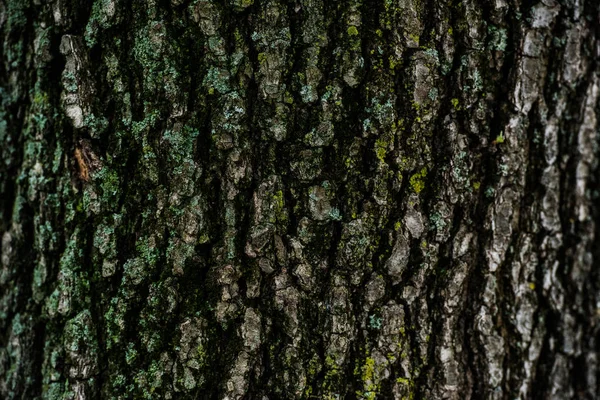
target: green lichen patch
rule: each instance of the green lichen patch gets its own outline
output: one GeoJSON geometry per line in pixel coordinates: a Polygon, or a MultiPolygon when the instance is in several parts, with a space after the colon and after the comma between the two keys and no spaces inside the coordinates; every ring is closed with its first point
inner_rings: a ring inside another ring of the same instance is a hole
{"type": "Polygon", "coordinates": [[[423,167],[421,170],[415,173],[409,178],[409,182],[411,187],[414,192],[418,194],[419,193],[425,188],[425,178],[427,177],[428,171],[426,167],[423,167]]]}

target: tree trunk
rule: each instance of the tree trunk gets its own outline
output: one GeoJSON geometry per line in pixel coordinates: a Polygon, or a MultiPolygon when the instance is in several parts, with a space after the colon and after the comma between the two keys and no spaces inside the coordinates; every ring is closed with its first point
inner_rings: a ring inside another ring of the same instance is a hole
{"type": "Polygon", "coordinates": [[[0,2],[0,157],[0,399],[376,399],[461,399],[598,398],[600,290],[599,199],[600,4],[595,0],[348,0],[145,0],[4,0],[0,2]]]}

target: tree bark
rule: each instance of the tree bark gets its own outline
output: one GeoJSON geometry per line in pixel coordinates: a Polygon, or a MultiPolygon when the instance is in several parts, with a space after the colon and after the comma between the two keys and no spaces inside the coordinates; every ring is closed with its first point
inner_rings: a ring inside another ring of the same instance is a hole
{"type": "Polygon", "coordinates": [[[537,399],[598,398],[600,289],[599,270],[599,172],[600,4],[595,0],[346,0],[146,0],[0,0],[0,234],[0,397],[4,399],[344,399],[537,399]]]}

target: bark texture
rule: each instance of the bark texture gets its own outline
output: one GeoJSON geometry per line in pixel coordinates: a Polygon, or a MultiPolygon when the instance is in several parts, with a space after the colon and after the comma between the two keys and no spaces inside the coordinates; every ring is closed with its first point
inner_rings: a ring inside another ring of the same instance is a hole
{"type": "Polygon", "coordinates": [[[0,0],[0,399],[342,399],[538,399],[598,398],[600,289],[599,186],[600,5],[597,0],[222,0],[0,0]]]}

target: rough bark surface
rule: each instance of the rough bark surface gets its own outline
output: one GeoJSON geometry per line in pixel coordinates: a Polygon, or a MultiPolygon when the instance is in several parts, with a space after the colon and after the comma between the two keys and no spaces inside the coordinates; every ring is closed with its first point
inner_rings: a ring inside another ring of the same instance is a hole
{"type": "Polygon", "coordinates": [[[598,398],[600,297],[599,186],[600,4],[595,0],[347,0],[146,0],[1,0],[0,5],[0,399],[202,399],[382,398],[433,399],[598,398]]]}

